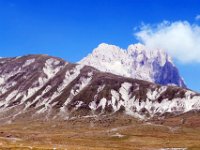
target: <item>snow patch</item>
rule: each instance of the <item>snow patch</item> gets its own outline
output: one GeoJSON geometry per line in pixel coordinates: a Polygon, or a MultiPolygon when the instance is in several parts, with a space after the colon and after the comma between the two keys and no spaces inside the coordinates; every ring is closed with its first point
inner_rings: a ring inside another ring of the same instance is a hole
{"type": "Polygon", "coordinates": [[[26,60],[25,64],[22,66],[23,68],[30,65],[31,64],[35,62],[35,61],[34,57],[33,59],[26,60]]]}
{"type": "Polygon", "coordinates": [[[63,66],[59,66],[57,65],[61,62],[55,59],[51,58],[47,60],[46,59],[45,67],[43,69],[44,73],[46,74],[48,79],[49,79],[55,76],[56,72],[57,74],[63,66]]]}

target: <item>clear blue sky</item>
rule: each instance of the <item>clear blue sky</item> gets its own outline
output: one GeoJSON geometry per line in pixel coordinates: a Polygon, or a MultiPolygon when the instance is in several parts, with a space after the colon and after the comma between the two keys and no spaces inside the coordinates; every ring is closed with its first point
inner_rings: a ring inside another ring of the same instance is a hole
{"type": "MultiPolygon", "coordinates": [[[[138,42],[133,35],[135,27],[139,26],[143,22],[152,24],[161,22],[164,20],[174,21],[181,20],[186,20],[192,23],[196,15],[200,13],[200,0],[0,0],[0,55],[1,57],[25,55],[28,54],[47,54],[61,57],[68,61],[75,62],[81,59],[89,53],[100,43],[104,42],[117,45],[126,48],[130,44],[138,42]]],[[[187,64],[187,65],[176,63],[189,88],[200,91],[200,64],[187,64]]]]}

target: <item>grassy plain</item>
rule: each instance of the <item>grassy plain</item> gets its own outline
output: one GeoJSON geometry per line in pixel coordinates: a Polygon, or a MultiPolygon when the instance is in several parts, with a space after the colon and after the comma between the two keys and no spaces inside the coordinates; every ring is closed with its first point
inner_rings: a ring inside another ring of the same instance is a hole
{"type": "Polygon", "coordinates": [[[131,117],[115,116],[96,118],[82,118],[65,121],[25,121],[15,122],[8,124],[0,125],[0,149],[4,150],[51,150],[55,149],[62,150],[116,150],[159,150],[162,148],[186,148],[189,150],[200,150],[200,118],[198,114],[187,118],[185,122],[182,121],[182,117],[176,117],[167,119],[163,121],[153,121],[149,122],[139,121],[131,117]]]}

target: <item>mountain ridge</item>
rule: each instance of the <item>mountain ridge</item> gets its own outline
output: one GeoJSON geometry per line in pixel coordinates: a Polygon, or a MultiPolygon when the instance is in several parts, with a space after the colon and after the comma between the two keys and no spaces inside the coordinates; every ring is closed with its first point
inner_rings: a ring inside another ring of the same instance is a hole
{"type": "Polygon", "coordinates": [[[175,115],[191,111],[200,109],[200,95],[190,90],[174,86],[163,86],[149,82],[125,77],[100,71],[92,67],[78,64],[72,64],[59,58],[43,55],[28,55],[28,56],[12,58],[6,58],[0,59],[0,87],[1,91],[0,96],[0,122],[10,121],[24,119],[57,119],[66,120],[72,117],[85,116],[92,116],[110,114],[115,114],[119,112],[125,115],[130,115],[137,118],[146,119],[154,117],[161,117],[168,113],[175,115]]]}

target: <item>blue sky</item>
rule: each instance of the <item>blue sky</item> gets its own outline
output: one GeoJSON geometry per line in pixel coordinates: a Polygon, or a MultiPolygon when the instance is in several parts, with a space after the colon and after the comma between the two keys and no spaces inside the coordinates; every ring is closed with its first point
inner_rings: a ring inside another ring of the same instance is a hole
{"type": "MultiPolygon", "coordinates": [[[[125,49],[130,44],[138,42],[138,41],[134,35],[135,27],[141,26],[141,23],[150,24],[160,24],[164,19],[172,22],[181,21],[187,21],[192,24],[199,24],[199,21],[194,19],[200,12],[200,0],[117,0],[0,0],[0,56],[3,57],[19,56],[29,54],[47,54],[61,57],[70,62],[76,62],[88,54],[99,44],[103,42],[117,45],[125,49]]],[[[200,92],[200,63],[195,62],[183,63],[176,61],[176,63],[189,88],[200,92]]]]}

